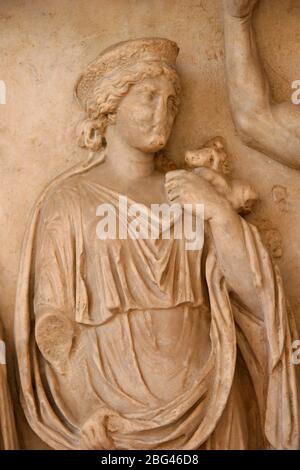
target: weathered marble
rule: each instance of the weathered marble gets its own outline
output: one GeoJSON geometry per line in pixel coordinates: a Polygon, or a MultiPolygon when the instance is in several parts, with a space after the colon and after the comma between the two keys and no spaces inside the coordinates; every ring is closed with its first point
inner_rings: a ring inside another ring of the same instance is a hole
{"type": "MultiPolygon", "coordinates": [[[[300,252],[298,247],[299,217],[299,172],[274,161],[274,155],[265,156],[243,144],[234,127],[225,82],[222,2],[215,0],[153,0],[150,8],[147,0],[86,1],[52,0],[30,2],[16,1],[0,2],[1,72],[0,79],[6,83],[6,104],[0,105],[1,119],[0,131],[1,187],[0,219],[2,223],[0,235],[0,261],[2,268],[0,283],[0,310],[7,334],[9,357],[14,357],[13,323],[16,287],[24,228],[31,208],[46,185],[59,174],[86,159],[87,152],[76,145],[76,126],[85,117],[72,94],[73,84],[88,62],[93,60],[104,48],[123,40],[144,36],[153,37],[167,37],[177,42],[180,47],[177,68],[182,82],[181,105],[167,149],[167,156],[175,160],[178,167],[184,167],[184,155],[188,149],[199,149],[214,136],[222,135],[227,143],[234,179],[253,186],[260,200],[246,220],[259,228],[282,274],[284,290],[300,331],[300,302],[299,298],[300,252]]],[[[260,53],[276,102],[291,100],[291,83],[299,78],[299,28],[300,12],[298,0],[262,0],[253,20],[260,53]]],[[[45,444],[30,430],[18,405],[12,360],[9,373],[22,448],[46,448],[45,444]]],[[[81,447],[88,446],[91,421],[85,429],[86,441],[81,441],[81,447]]],[[[43,352],[47,357],[47,344],[43,352]]],[[[218,445],[212,439],[211,446],[218,445]]],[[[220,433],[225,432],[221,425],[220,433]]]]}

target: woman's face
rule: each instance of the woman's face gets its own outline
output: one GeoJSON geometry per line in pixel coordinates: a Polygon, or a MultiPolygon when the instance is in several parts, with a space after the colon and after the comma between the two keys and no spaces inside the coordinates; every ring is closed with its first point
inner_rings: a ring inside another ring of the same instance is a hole
{"type": "Polygon", "coordinates": [[[153,153],[159,151],[166,145],[170,135],[176,114],[176,95],[174,85],[164,74],[154,78],[148,78],[139,83],[131,86],[129,92],[122,100],[118,108],[115,126],[120,137],[125,140],[128,145],[147,153],[153,153]]]}

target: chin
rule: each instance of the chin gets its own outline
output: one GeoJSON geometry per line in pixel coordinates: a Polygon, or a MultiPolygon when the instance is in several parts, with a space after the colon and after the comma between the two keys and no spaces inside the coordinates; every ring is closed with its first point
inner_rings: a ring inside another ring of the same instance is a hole
{"type": "Polygon", "coordinates": [[[141,148],[142,151],[146,153],[155,153],[161,150],[165,147],[166,143],[166,139],[162,139],[161,137],[153,138],[152,137],[151,141],[146,144],[142,147],[141,148]]]}

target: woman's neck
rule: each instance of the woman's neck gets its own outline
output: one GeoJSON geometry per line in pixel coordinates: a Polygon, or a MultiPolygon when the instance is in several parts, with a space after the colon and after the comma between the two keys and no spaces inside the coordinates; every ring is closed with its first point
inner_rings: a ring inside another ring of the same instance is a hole
{"type": "Polygon", "coordinates": [[[145,153],[135,148],[131,147],[122,139],[118,135],[111,133],[107,140],[107,146],[106,151],[107,155],[106,162],[107,167],[110,167],[114,174],[123,179],[132,180],[146,178],[154,173],[154,154],[145,153]]]}

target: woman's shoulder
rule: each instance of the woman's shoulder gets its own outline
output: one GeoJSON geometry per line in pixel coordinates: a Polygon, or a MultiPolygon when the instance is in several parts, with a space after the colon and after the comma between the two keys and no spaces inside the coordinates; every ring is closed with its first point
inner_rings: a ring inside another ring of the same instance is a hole
{"type": "Polygon", "coordinates": [[[44,216],[55,215],[72,211],[74,207],[78,206],[80,199],[80,187],[82,184],[82,178],[80,178],[80,175],[72,175],[63,180],[59,181],[51,186],[45,193],[41,206],[41,211],[44,216]]]}

